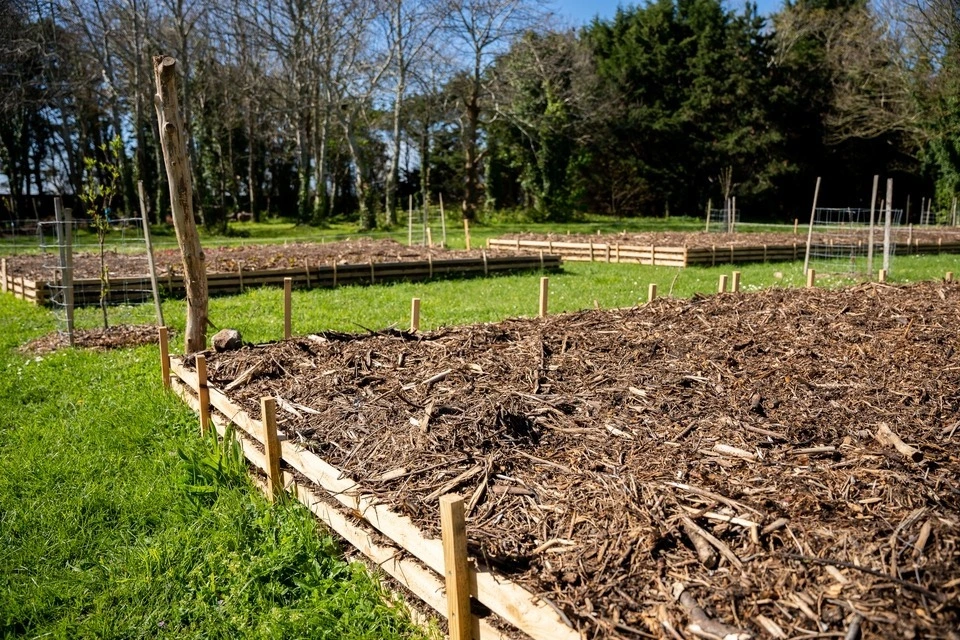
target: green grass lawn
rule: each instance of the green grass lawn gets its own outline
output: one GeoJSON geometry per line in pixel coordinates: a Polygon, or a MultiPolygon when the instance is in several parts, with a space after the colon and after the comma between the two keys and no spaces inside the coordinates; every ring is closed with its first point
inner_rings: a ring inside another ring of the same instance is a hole
{"type": "Polygon", "coordinates": [[[0,540],[0,637],[109,638],[405,638],[419,634],[363,566],[343,560],[330,536],[322,533],[309,512],[295,503],[270,506],[250,484],[243,463],[197,435],[197,420],[179,400],[159,389],[157,348],[147,347],[103,353],[68,351],[30,358],[15,351],[18,344],[54,328],[50,313],[4,295],[0,297],[0,540]]]}
{"type": "MultiPolygon", "coordinates": [[[[245,478],[242,464],[212,443],[198,439],[196,418],[177,399],[160,391],[156,346],[99,353],[70,350],[38,358],[21,355],[16,346],[55,328],[54,314],[2,294],[0,298],[0,518],[0,635],[5,637],[370,638],[408,637],[418,633],[364,568],[344,561],[307,511],[294,504],[268,505],[245,478]]],[[[421,297],[423,329],[536,314],[540,273],[293,292],[293,328],[297,335],[329,329],[357,331],[409,324],[410,298],[421,297]]],[[[720,274],[741,270],[743,291],[773,286],[803,286],[802,263],[782,263],[681,269],[620,264],[566,263],[562,272],[550,274],[550,312],[629,306],[645,302],[649,283],[657,283],[661,297],[715,293],[720,274]]],[[[264,288],[212,299],[210,317],[217,326],[238,328],[250,342],[277,340],[282,334],[281,290],[264,288]]],[[[942,277],[945,271],[959,271],[957,256],[897,256],[892,281],[901,282],[942,277]]],[[[153,305],[110,308],[112,323],[153,323],[153,305]]],[[[183,329],[185,302],[167,299],[163,304],[169,326],[183,329]]],[[[98,326],[99,310],[78,310],[78,327],[98,326]]],[[[824,278],[820,286],[840,286],[845,280],[824,278]]]]}

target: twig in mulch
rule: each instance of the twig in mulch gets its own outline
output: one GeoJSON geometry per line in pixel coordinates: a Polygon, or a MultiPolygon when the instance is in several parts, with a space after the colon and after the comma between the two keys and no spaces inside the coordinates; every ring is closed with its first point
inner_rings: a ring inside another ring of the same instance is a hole
{"type": "Polygon", "coordinates": [[[945,595],[930,590],[920,585],[892,576],[880,571],[848,562],[789,553],[781,553],[780,556],[784,558],[812,564],[827,565],[854,569],[864,573],[889,580],[907,589],[928,597],[940,603],[944,603],[947,599],[945,595]]]}

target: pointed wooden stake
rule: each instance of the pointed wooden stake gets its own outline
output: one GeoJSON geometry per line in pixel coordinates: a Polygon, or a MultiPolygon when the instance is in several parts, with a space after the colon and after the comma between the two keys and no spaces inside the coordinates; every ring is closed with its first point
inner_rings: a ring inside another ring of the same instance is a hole
{"type": "Polygon", "coordinates": [[[650,283],[648,287],[648,303],[653,301],[657,296],[657,283],[650,283]]]}
{"type": "Polygon", "coordinates": [[[261,413],[263,426],[265,455],[267,468],[268,492],[268,497],[272,502],[279,496],[282,490],[282,485],[280,471],[280,445],[277,433],[276,416],[276,400],[272,397],[261,397],[261,413]]]}
{"type": "Polygon", "coordinates": [[[718,293],[723,293],[726,291],[727,287],[728,276],[725,274],[721,274],[719,277],[718,289],[718,293]]]}
{"type": "Polygon", "coordinates": [[[411,332],[419,331],[420,321],[420,308],[421,302],[420,298],[413,298],[411,306],[411,323],[410,328],[411,332]]]}
{"type": "Polygon", "coordinates": [[[732,292],[739,292],[740,288],[741,272],[739,271],[734,271],[732,274],[732,292]]]}
{"type": "Polygon", "coordinates": [[[440,498],[440,507],[442,538],[444,557],[449,635],[450,640],[472,640],[472,617],[470,609],[470,584],[467,560],[467,550],[463,499],[456,495],[445,495],[440,498]]]}
{"type": "Polygon", "coordinates": [[[163,386],[169,389],[171,384],[170,377],[169,338],[167,326],[162,326],[158,328],[161,362],[161,373],[163,386]]]}
{"type": "Polygon", "coordinates": [[[548,313],[549,282],[549,277],[541,277],[540,284],[539,307],[539,317],[545,317],[548,313]]]}
{"type": "Polygon", "coordinates": [[[196,366],[198,378],[200,413],[200,428],[201,436],[206,434],[210,426],[210,400],[207,376],[207,369],[205,356],[201,355],[196,355],[196,366]]]}
{"type": "Polygon", "coordinates": [[[812,288],[816,286],[816,270],[811,268],[807,270],[807,275],[806,288],[812,288]]]}
{"type": "Polygon", "coordinates": [[[291,300],[292,278],[286,276],[284,279],[283,301],[284,309],[284,339],[290,339],[292,334],[291,325],[291,300]]]}

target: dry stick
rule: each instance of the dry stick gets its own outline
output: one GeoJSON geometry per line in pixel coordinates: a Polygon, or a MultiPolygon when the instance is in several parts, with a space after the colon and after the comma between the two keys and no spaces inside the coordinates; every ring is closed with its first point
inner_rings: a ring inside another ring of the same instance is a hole
{"type": "Polygon", "coordinates": [[[205,356],[201,355],[197,355],[196,360],[196,366],[198,378],[198,385],[200,409],[200,430],[201,436],[206,435],[210,425],[210,399],[208,382],[207,377],[207,369],[205,356]]]}
{"type": "Polygon", "coordinates": [[[923,458],[923,453],[918,449],[904,443],[897,434],[892,431],[886,423],[880,423],[877,430],[876,439],[882,444],[893,446],[900,454],[914,462],[920,462],[923,458]]]}
{"type": "Polygon", "coordinates": [[[719,277],[718,289],[718,293],[723,293],[726,291],[727,285],[728,276],[725,274],[721,274],[719,277]]]}
{"type": "Polygon", "coordinates": [[[810,269],[807,271],[807,275],[806,288],[814,288],[816,285],[816,273],[815,269],[810,269]]]}
{"type": "Polygon", "coordinates": [[[874,176],[871,200],[868,238],[867,259],[867,264],[868,278],[872,279],[873,275],[874,232],[875,226],[875,205],[878,191],[879,175],[874,176]]]}
{"type": "Polygon", "coordinates": [[[811,247],[816,208],[821,181],[821,177],[818,176],[816,184],[808,231],[806,246],[804,265],[804,273],[807,272],[809,265],[811,247]]]}
{"type": "Polygon", "coordinates": [[[541,277],[540,283],[539,304],[539,317],[544,317],[548,314],[549,277],[541,277]]]}
{"type": "Polygon", "coordinates": [[[688,591],[684,590],[679,596],[680,603],[687,611],[690,618],[690,623],[687,628],[691,634],[699,637],[720,638],[727,640],[745,640],[753,637],[744,631],[727,625],[710,618],[688,591]]]}
{"type": "Polygon", "coordinates": [[[891,581],[907,589],[926,596],[938,602],[942,603],[946,601],[946,597],[942,594],[934,592],[918,584],[910,582],[877,570],[862,566],[849,562],[790,553],[780,553],[781,557],[807,563],[854,569],[864,573],[891,581]]]}
{"type": "Polygon", "coordinates": [[[652,302],[657,296],[657,283],[650,283],[648,287],[648,302],[652,302]]]}
{"type": "Polygon", "coordinates": [[[878,273],[878,282],[883,283],[887,282],[887,270],[885,269],[881,269],[878,273]]]}
{"type": "Polygon", "coordinates": [[[162,326],[158,328],[161,363],[161,373],[163,386],[168,389],[170,388],[170,368],[168,327],[162,326]]]}
{"type": "Polygon", "coordinates": [[[740,288],[741,272],[739,271],[734,271],[732,275],[732,292],[739,292],[740,288]]]}
{"type": "Polygon", "coordinates": [[[712,200],[708,199],[706,214],[706,219],[705,232],[709,232],[710,224],[710,220],[712,205],[712,200]]]}
{"type": "Polygon", "coordinates": [[[469,222],[468,218],[464,218],[463,223],[465,234],[465,244],[466,250],[471,250],[471,242],[469,222]]]}
{"type": "Polygon", "coordinates": [[[282,490],[282,485],[280,477],[280,445],[277,433],[276,416],[276,400],[271,397],[261,397],[261,410],[263,425],[264,443],[268,483],[268,498],[272,501],[279,496],[282,490]]]}
{"type": "Polygon", "coordinates": [[[157,278],[156,266],[153,251],[152,240],[149,225],[144,187],[141,179],[138,186],[139,203],[146,247],[151,284],[157,318],[158,326],[164,325],[164,322],[157,278]]]}
{"type": "Polygon", "coordinates": [[[440,512],[446,586],[449,640],[472,640],[472,616],[470,610],[470,577],[467,561],[467,549],[463,499],[456,495],[445,495],[440,498],[440,512]]]}
{"type": "Polygon", "coordinates": [[[884,228],[883,253],[883,270],[885,274],[889,273],[890,265],[890,253],[891,235],[892,213],[893,183],[893,178],[888,178],[886,189],[886,206],[884,228]]]}
{"type": "Polygon", "coordinates": [[[445,214],[443,202],[442,193],[439,196],[440,217],[441,223],[442,242],[441,246],[446,247],[447,242],[447,238],[445,220],[445,214]]]}
{"type": "Polygon", "coordinates": [[[292,278],[286,276],[284,279],[283,301],[284,317],[284,339],[290,339],[292,333],[291,326],[291,300],[292,278]]]}
{"type": "Polygon", "coordinates": [[[709,569],[715,569],[719,561],[719,557],[713,546],[704,538],[700,535],[698,527],[691,527],[688,520],[682,520],[681,523],[685,533],[692,543],[697,554],[698,558],[703,566],[709,569]]]}
{"type": "Polygon", "coordinates": [[[421,298],[412,298],[411,311],[411,321],[410,328],[411,332],[415,332],[419,330],[420,324],[420,310],[421,298]]]}

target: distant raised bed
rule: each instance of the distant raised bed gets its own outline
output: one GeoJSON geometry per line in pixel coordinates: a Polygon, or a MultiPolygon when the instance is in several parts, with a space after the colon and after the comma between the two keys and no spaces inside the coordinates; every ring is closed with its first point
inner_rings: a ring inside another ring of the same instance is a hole
{"type": "MultiPolygon", "coordinates": [[[[438,248],[408,247],[393,241],[360,239],[333,243],[303,243],[215,248],[205,250],[209,291],[213,294],[238,293],[249,287],[282,286],[285,277],[293,278],[294,287],[309,288],[408,280],[425,280],[437,277],[463,277],[535,269],[554,270],[560,267],[560,257],[539,251],[517,252],[496,250],[452,251],[438,248]]],[[[2,290],[43,305],[50,298],[55,276],[56,256],[42,254],[7,257],[0,266],[0,283],[2,290]]],[[[106,257],[111,301],[132,302],[149,297],[150,286],[146,256],[110,251],[106,257]]],[[[100,257],[94,253],[76,253],[74,257],[74,298],[77,305],[97,303],[100,295],[100,257]]],[[[169,295],[184,295],[182,267],[178,250],[164,250],[155,253],[160,286],[169,295]]]]}
{"type": "MultiPolygon", "coordinates": [[[[456,492],[466,501],[468,549],[474,559],[472,596],[516,630],[507,637],[577,638],[710,637],[951,637],[960,611],[960,474],[956,319],[960,313],[960,284],[928,283],[907,287],[872,284],[844,290],[770,290],[750,295],[726,294],[688,300],[662,299],[635,309],[585,312],[412,334],[395,330],[361,335],[327,333],[205,356],[202,382],[191,360],[174,362],[175,386],[195,408],[208,393],[220,431],[234,424],[255,464],[263,467],[263,397],[276,404],[285,482],[333,528],[441,613],[445,612],[438,498],[456,492]]],[[[499,637],[484,620],[479,637],[499,637]]]]}
{"type": "MultiPolygon", "coordinates": [[[[660,232],[656,233],[599,235],[517,234],[488,239],[487,246],[491,249],[525,252],[541,250],[562,256],[564,260],[627,263],[680,267],[698,265],[803,260],[807,236],[787,233],[703,233],[660,232]]],[[[898,229],[893,238],[897,255],[913,254],[960,253],[960,229],[898,229]]],[[[835,234],[814,236],[814,243],[846,242],[867,243],[866,234],[851,233],[848,237],[835,234]]],[[[879,234],[874,241],[881,242],[879,234]]]]}

